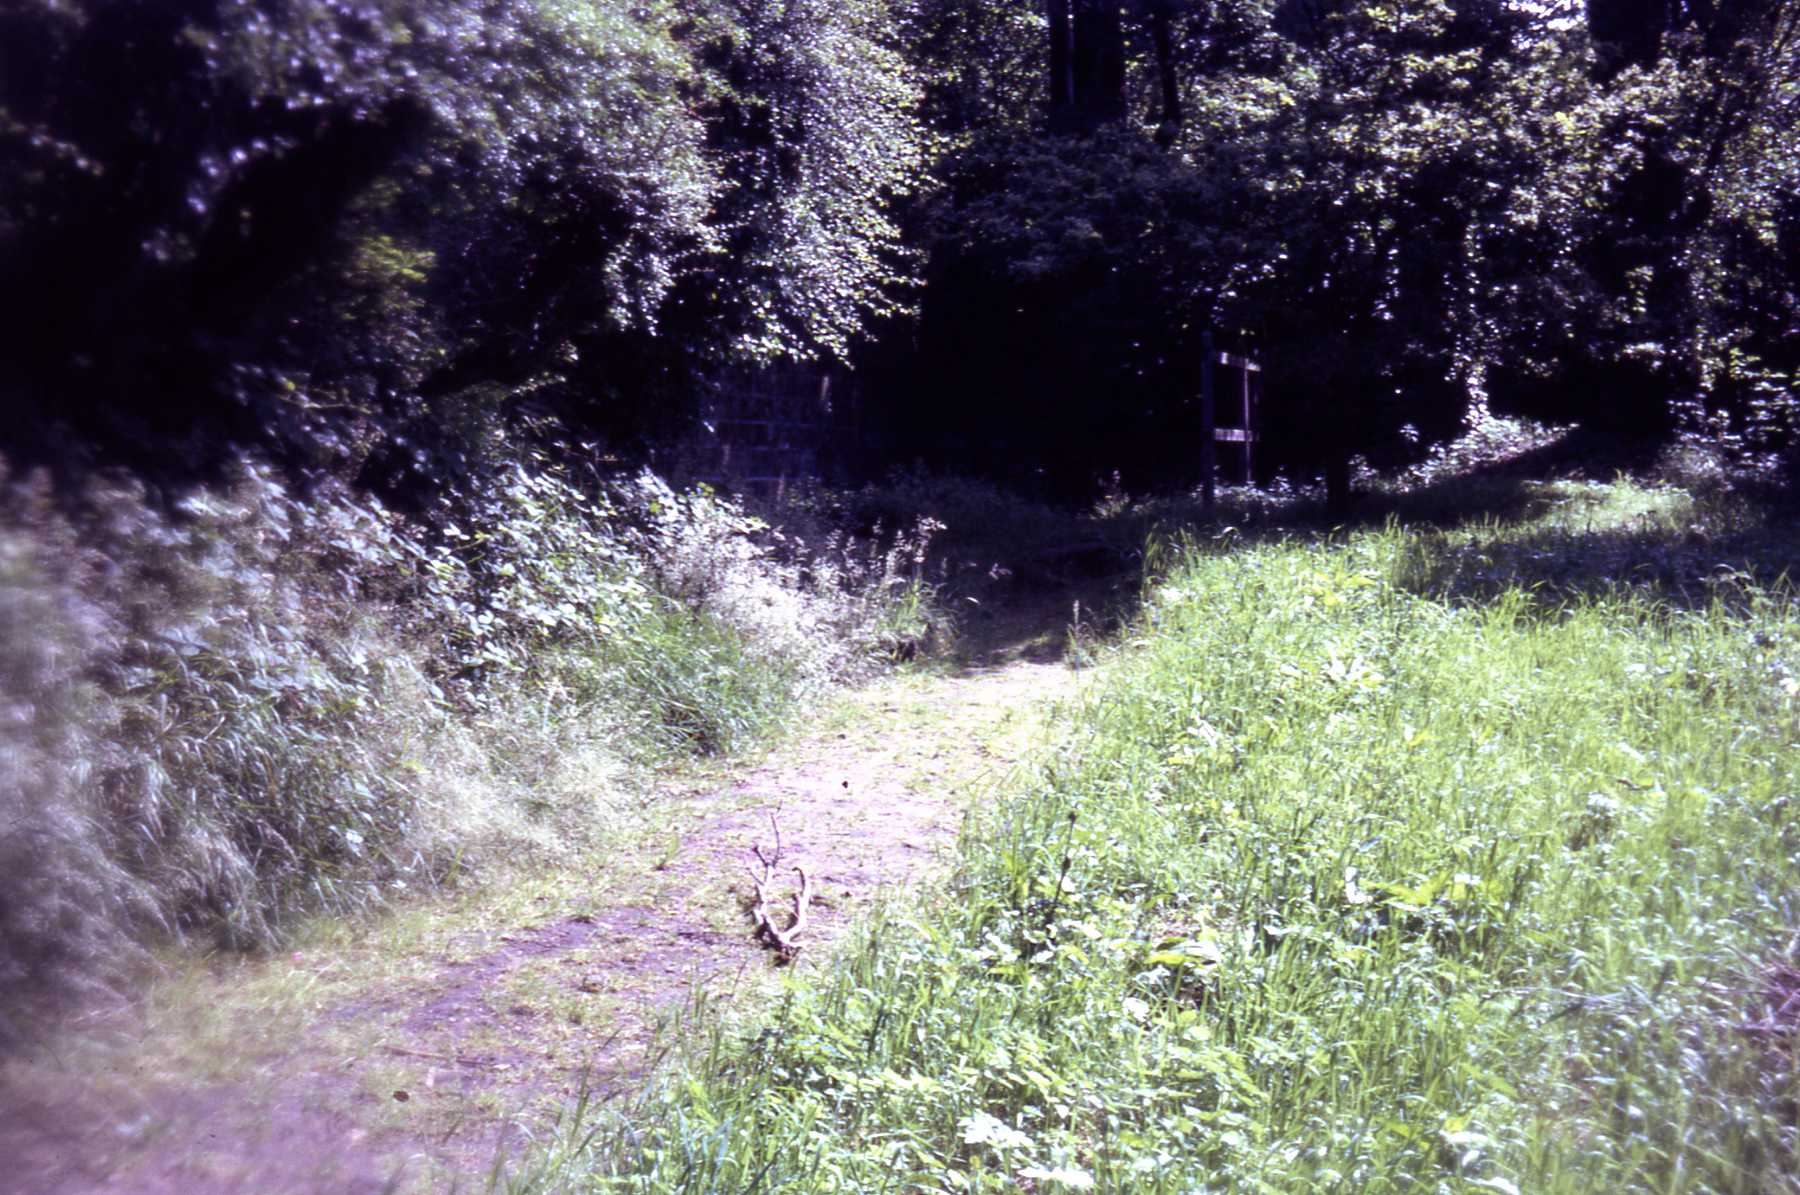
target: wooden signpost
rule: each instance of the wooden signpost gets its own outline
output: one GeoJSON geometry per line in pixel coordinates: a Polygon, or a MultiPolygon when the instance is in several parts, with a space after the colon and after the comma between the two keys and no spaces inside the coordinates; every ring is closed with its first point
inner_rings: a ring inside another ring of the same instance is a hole
{"type": "Polygon", "coordinates": [[[1236,466],[1234,473],[1238,483],[1248,485],[1253,481],[1253,453],[1256,440],[1256,401],[1259,396],[1261,365],[1249,358],[1217,351],[1211,331],[1203,335],[1201,391],[1201,465],[1203,512],[1210,516],[1215,510],[1218,455],[1217,444],[1228,444],[1236,466]],[[1225,400],[1236,426],[1219,426],[1219,403],[1215,375],[1220,366],[1238,373],[1239,381],[1234,394],[1225,400]]]}

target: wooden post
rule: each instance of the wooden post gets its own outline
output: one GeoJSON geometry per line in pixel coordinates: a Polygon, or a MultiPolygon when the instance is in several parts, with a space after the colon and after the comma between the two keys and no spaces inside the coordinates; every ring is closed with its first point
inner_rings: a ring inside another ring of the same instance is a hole
{"type": "Polygon", "coordinates": [[[1241,417],[1238,425],[1244,430],[1242,453],[1242,472],[1239,482],[1245,486],[1253,486],[1253,449],[1255,432],[1252,413],[1252,372],[1250,360],[1246,359],[1241,367],[1241,417]]]}
{"type": "Polygon", "coordinates": [[[1203,334],[1203,358],[1201,384],[1201,442],[1202,510],[1206,517],[1212,517],[1215,511],[1216,427],[1214,376],[1217,355],[1215,351],[1213,333],[1209,330],[1203,334]]]}

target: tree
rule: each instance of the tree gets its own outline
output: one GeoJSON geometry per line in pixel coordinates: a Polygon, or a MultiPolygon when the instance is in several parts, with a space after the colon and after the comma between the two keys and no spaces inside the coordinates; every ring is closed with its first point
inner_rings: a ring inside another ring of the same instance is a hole
{"type": "Polygon", "coordinates": [[[964,466],[1002,446],[1027,453],[1067,494],[1116,469],[1138,485],[1183,480],[1196,470],[1198,363],[1202,333],[1254,344],[1272,363],[1267,407],[1276,437],[1267,460],[1304,473],[1323,470],[1341,500],[1352,454],[1414,451],[1457,429],[1483,350],[1476,234],[1539,167],[1509,133],[1522,21],[1489,0],[1406,8],[1340,3],[1177,5],[1160,0],[1086,7],[1069,1],[1046,11],[1043,87],[1016,99],[1046,104],[1041,125],[968,140],[943,166],[948,183],[932,211],[933,262],[919,337],[924,369],[960,373],[911,445],[925,452],[934,439],[964,466]]]}
{"type": "Polygon", "coordinates": [[[911,275],[890,204],[912,189],[922,163],[922,134],[914,115],[920,99],[910,68],[893,46],[897,31],[880,0],[737,0],[701,11],[685,35],[712,78],[702,104],[711,156],[719,163],[724,181],[709,221],[720,250],[699,262],[677,300],[718,328],[721,318],[732,331],[731,350],[749,358],[845,356],[867,321],[895,313],[911,275]]]}
{"type": "Polygon", "coordinates": [[[1206,170],[1235,170],[1238,201],[1253,214],[1237,258],[1220,266],[1234,282],[1217,306],[1219,322],[1251,327],[1271,369],[1267,427],[1288,462],[1302,472],[1323,469],[1334,504],[1346,500],[1352,455],[1393,458],[1457,431],[1484,351],[1477,232],[1503,210],[1509,194],[1532,187],[1537,165],[1531,147],[1512,136],[1519,24],[1506,10],[1479,1],[1403,8],[1350,4],[1328,11],[1287,9],[1278,18],[1285,57],[1278,69],[1212,77],[1198,99],[1190,149],[1206,170]]]}
{"type": "Polygon", "coordinates": [[[922,315],[913,336],[916,350],[897,370],[892,385],[896,450],[959,468],[1038,478],[1060,495],[1083,495],[1098,475],[1120,469],[1135,485],[1177,480],[1190,468],[1177,447],[1195,422],[1192,358],[1199,348],[1192,292],[1180,280],[1195,264],[1198,231],[1213,205],[1213,188],[1155,143],[1157,125],[1171,133],[1180,115],[1155,71],[1173,68],[1177,18],[1173,5],[1063,0],[1028,22],[1024,6],[941,3],[921,10],[910,28],[928,78],[958,80],[955,64],[936,57],[976,46],[981,84],[941,88],[958,101],[934,108],[948,152],[937,167],[944,184],[916,210],[912,227],[931,252],[922,315]],[[1007,33],[1008,53],[995,54],[996,30],[1007,33]],[[1139,102],[1148,93],[1160,97],[1154,113],[1139,102]],[[1036,51],[1021,62],[1020,44],[1036,51]]]}
{"type": "Polygon", "coordinates": [[[887,212],[917,163],[914,93],[881,5],[705,0],[635,6],[608,0],[200,0],[144,5],[120,0],[24,0],[0,13],[0,267],[28,302],[11,331],[22,350],[0,363],[0,395],[20,417],[8,449],[16,463],[52,462],[67,472],[112,460],[175,483],[256,445],[300,471],[331,468],[396,494],[453,488],[526,430],[571,441],[599,433],[623,445],[670,423],[705,372],[731,356],[843,351],[864,320],[892,307],[906,271],[887,212]]]}
{"type": "Polygon", "coordinates": [[[1591,7],[1588,26],[1595,45],[1585,73],[1575,44],[1554,80],[1540,71],[1541,91],[1556,86],[1561,105],[1538,104],[1547,137],[1557,144],[1542,202],[1519,206],[1495,243],[1494,257],[1513,265],[1498,308],[1507,345],[1506,366],[1494,372],[1497,400],[1533,414],[1576,419],[1639,434],[1663,434],[1680,425],[1722,427],[1753,441],[1785,438],[1796,372],[1791,217],[1797,165],[1795,4],[1757,2],[1642,10],[1626,22],[1620,8],[1591,7]],[[1625,33],[1645,28],[1656,32],[1633,41],[1625,33]]]}

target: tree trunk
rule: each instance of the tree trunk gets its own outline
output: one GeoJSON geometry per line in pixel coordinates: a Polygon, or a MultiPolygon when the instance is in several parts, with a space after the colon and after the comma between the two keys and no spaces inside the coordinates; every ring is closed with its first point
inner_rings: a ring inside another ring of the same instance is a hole
{"type": "Polygon", "coordinates": [[[1073,101],[1076,124],[1085,131],[1124,118],[1124,49],[1120,7],[1116,0],[1075,0],[1072,55],[1073,101]]]}
{"type": "Polygon", "coordinates": [[[1072,35],[1070,13],[1070,0],[1047,0],[1050,38],[1048,63],[1049,75],[1048,101],[1050,117],[1053,123],[1065,120],[1073,108],[1074,98],[1072,70],[1072,35]]]}
{"type": "Polygon", "coordinates": [[[1049,36],[1049,126],[1053,132],[1070,133],[1090,132],[1102,125],[1122,120],[1125,114],[1125,54],[1121,8],[1117,0],[1048,0],[1049,36]]]}
{"type": "Polygon", "coordinates": [[[1168,3],[1158,1],[1152,5],[1149,17],[1161,91],[1162,111],[1156,138],[1159,144],[1166,148],[1173,143],[1179,133],[1182,116],[1179,83],[1175,62],[1168,3]]]}
{"type": "Polygon", "coordinates": [[[1329,513],[1335,516],[1347,513],[1350,507],[1351,493],[1351,473],[1349,456],[1335,455],[1327,462],[1326,471],[1327,506],[1329,513]]]}

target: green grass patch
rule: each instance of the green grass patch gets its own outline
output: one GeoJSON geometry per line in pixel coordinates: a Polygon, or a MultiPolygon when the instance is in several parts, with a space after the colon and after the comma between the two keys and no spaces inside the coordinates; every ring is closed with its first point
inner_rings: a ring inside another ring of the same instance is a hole
{"type": "Polygon", "coordinates": [[[1672,501],[1615,492],[1625,519],[1423,536],[1401,530],[1173,551],[1100,685],[1066,715],[1059,743],[965,842],[962,873],[943,908],[884,919],[817,986],[798,985],[749,1033],[723,1033],[628,1116],[577,1112],[559,1146],[532,1159],[510,1185],[513,1191],[1561,1191],[1764,1192],[1795,1189],[1797,958],[1800,831],[1794,816],[1800,621],[1789,591],[1734,567],[1728,593],[1665,589],[1655,577],[1613,576],[1607,583],[1450,585],[1434,569],[1456,553],[1526,540],[1569,563],[1672,501]]]}

